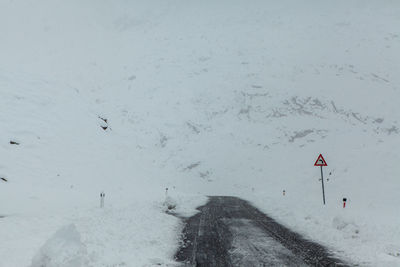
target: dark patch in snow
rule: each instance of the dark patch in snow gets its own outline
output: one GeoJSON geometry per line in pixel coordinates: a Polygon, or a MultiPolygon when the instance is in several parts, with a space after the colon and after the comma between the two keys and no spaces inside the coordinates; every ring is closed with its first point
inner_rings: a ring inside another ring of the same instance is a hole
{"type": "Polygon", "coordinates": [[[190,122],[186,122],[186,124],[191,130],[197,134],[200,134],[200,130],[195,125],[190,122]]]}
{"type": "Polygon", "coordinates": [[[399,133],[399,129],[395,126],[390,127],[392,128],[386,129],[386,130],[389,135],[393,133],[398,134],[399,133]]]}
{"type": "Polygon", "coordinates": [[[302,138],[314,132],[314,130],[308,129],[309,130],[305,130],[300,132],[295,132],[293,136],[290,137],[289,142],[294,142],[295,139],[302,138]]]}
{"type": "Polygon", "coordinates": [[[251,106],[247,106],[247,108],[243,108],[239,111],[238,115],[240,116],[241,115],[246,115],[246,116],[250,121],[250,114],[251,106]]]}
{"type": "Polygon", "coordinates": [[[359,115],[359,114],[352,112],[352,116],[357,120],[364,124],[366,124],[365,120],[367,119],[362,119],[359,115]]]}
{"type": "Polygon", "coordinates": [[[209,177],[211,174],[211,172],[210,171],[207,171],[203,172],[199,172],[199,176],[204,179],[209,177]]]}
{"type": "Polygon", "coordinates": [[[284,103],[286,105],[291,107],[291,113],[296,113],[306,115],[312,115],[314,114],[310,111],[306,109],[306,105],[307,105],[311,98],[309,97],[305,99],[301,99],[296,96],[291,98],[289,102],[287,99],[284,103]]]}
{"type": "Polygon", "coordinates": [[[186,170],[191,170],[197,167],[202,163],[200,162],[195,162],[197,163],[193,163],[189,165],[185,168],[183,169],[186,170]]]}
{"type": "Polygon", "coordinates": [[[371,75],[374,79],[386,82],[387,83],[391,82],[390,81],[382,77],[377,75],[378,74],[372,73],[371,74],[371,75]]]}
{"type": "Polygon", "coordinates": [[[209,119],[215,118],[216,117],[220,115],[226,114],[229,110],[228,108],[223,109],[225,110],[215,111],[214,111],[210,114],[208,114],[209,119]]]}
{"type": "Polygon", "coordinates": [[[105,131],[109,128],[108,124],[108,120],[106,118],[99,116],[98,117],[101,121],[102,119],[102,123],[100,127],[105,131]]]}
{"type": "Polygon", "coordinates": [[[100,116],[97,117],[102,120],[106,123],[108,123],[108,120],[107,119],[100,116]]]}
{"type": "Polygon", "coordinates": [[[10,143],[12,145],[20,145],[20,143],[16,141],[11,140],[10,143]]]}
{"type": "Polygon", "coordinates": [[[316,107],[320,109],[325,109],[326,107],[319,99],[313,98],[315,99],[312,99],[311,103],[309,104],[315,108],[316,107]]]}
{"type": "Polygon", "coordinates": [[[163,149],[167,144],[168,138],[164,135],[162,134],[160,134],[160,145],[163,149]]]}
{"type": "Polygon", "coordinates": [[[267,115],[267,117],[271,117],[276,118],[286,117],[287,115],[282,113],[278,110],[277,109],[273,109],[272,112],[272,114],[267,115]]]}
{"type": "Polygon", "coordinates": [[[385,120],[382,118],[378,118],[373,121],[375,123],[381,123],[385,120]]]}

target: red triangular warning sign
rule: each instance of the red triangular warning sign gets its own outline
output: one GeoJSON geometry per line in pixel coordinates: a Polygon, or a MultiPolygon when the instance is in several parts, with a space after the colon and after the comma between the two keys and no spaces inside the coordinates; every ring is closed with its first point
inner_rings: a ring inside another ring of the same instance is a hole
{"type": "Polygon", "coordinates": [[[320,154],[315,163],[314,166],[327,166],[327,164],[325,160],[322,155],[323,154],[320,154]]]}

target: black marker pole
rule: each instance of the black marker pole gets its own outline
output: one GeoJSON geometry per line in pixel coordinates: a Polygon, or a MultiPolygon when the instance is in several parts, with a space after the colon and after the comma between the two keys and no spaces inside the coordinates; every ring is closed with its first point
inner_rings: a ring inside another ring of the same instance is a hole
{"type": "Polygon", "coordinates": [[[323,172],[323,166],[319,166],[321,167],[321,177],[322,187],[323,199],[323,203],[325,206],[325,196],[324,187],[323,172]]]}

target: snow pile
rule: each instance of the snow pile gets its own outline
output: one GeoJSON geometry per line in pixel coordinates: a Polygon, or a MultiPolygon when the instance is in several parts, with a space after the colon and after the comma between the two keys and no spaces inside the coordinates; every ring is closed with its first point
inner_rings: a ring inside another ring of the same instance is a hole
{"type": "Polygon", "coordinates": [[[175,234],[180,228],[179,220],[173,216],[166,214],[162,207],[162,202],[155,203],[150,200],[139,200],[125,204],[119,203],[116,205],[105,202],[105,208],[101,210],[97,208],[81,211],[72,216],[72,220],[77,224],[82,236],[82,241],[87,247],[89,262],[86,266],[111,266],[115,265],[128,266],[139,266],[166,265],[173,264],[173,255],[175,251],[175,247],[171,244],[177,243],[179,237],[175,234]]]}
{"type": "Polygon", "coordinates": [[[79,233],[76,228],[75,225],[71,224],[63,227],[56,232],[43,246],[33,259],[32,262],[31,267],[76,267],[87,266],[87,261],[86,256],[87,253],[85,245],[81,242],[81,238],[79,233]]]}
{"type": "Polygon", "coordinates": [[[163,203],[164,208],[165,206],[166,211],[172,211],[176,209],[177,205],[176,201],[171,197],[169,196],[168,195],[163,203]]]}

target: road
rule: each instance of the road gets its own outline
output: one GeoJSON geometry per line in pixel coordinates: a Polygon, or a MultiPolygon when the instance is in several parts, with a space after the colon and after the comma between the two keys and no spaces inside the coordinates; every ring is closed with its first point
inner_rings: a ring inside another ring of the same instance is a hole
{"type": "Polygon", "coordinates": [[[331,255],[327,249],[317,243],[307,240],[300,235],[279,224],[269,217],[261,212],[246,201],[233,197],[210,197],[207,204],[198,208],[200,212],[194,216],[186,219],[186,224],[182,234],[183,238],[181,246],[174,258],[185,266],[242,266],[246,267],[257,266],[349,266],[331,255]]]}

